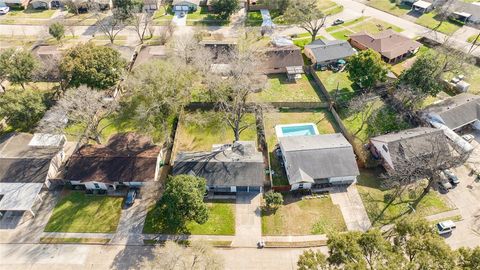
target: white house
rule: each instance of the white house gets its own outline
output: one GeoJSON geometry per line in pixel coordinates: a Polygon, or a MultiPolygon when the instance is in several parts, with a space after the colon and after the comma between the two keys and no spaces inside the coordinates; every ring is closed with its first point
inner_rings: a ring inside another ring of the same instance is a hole
{"type": "Polygon", "coordinates": [[[192,11],[196,11],[200,3],[200,0],[174,0],[172,4],[173,8],[174,11],[178,11],[178,12],[182,11],[187,12],[192,11]]]}

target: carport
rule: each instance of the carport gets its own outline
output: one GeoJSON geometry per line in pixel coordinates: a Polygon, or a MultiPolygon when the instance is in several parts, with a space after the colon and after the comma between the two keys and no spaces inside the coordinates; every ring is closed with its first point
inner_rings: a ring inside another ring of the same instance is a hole
{"type": "Polygon", "coordinates": [[[39,194],[43,185],[44,184],[38,183],[0,183],[0,212],[29,212],[35,218],[35,214],[32,210],[37,200],[41,201],[39,194]]]}

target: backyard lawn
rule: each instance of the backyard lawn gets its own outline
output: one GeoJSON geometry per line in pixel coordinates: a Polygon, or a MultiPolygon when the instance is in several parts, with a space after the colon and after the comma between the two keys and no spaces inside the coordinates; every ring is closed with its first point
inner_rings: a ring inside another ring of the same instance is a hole
{"type": "Polygon", "coordinates": [[[294,82],[288,81],[286,75],[282,74],[277,75],[269,75],[268,78],[267,88],[258,93],[256,93],[250,96],[250,101],[259,102],[322,102],[324,100],[320,91],[315,84],[312,77],[304,74],[301,79],[294,82]]]}
{"type": "Polygon", "coordinates": [[[316,73],[320,79],[326,89],[329,93],[332,99],[342,103],[348,102],[355,94],[352,83],[348,77],[348,72],[334,72],[330,70],[324,71],[317,71],[316,73]]]}
{"type": "MultiPolygon", "coordinates": [[[[410,207],[418,198],[423,190],[424,184],[419,182],[417,185],[413,185],[405,191],[399,199],[395,200],[393,204],[389,206],[380,218],[379,215],[388,202],[389,196],[393,191],[382,189],[380,184],[383,180],[379,178],[380,169],[374,170],[361,170],[361,174],[358,178],[357,188],[367,211],[368,216],[372,222],[377,219],[375,226],[380,226],[392,223],[412,213],[410,207]]],[[[415,214],[419,216],[424,217],[451,210],[452,209],[440,196],[437,192],[433,190],[420,200],[416,208],[415,214]]]]}
{"type": "MultiPolygon", "coordinates": [[[[220,201],[216,200],[215,202],[208,202],[207,204],[209,211],[209,218],[205,224],[199,224],[195,222],[189,222],[187,225],[187,234],[198,235],[235,235],[235,201],[220,201]]],[[[161,216],[159,214],[159,207],[157,205],[148,212],[143,230],[144,233],[173,233],[165,230],[162,226],[163,221],[161,216]]]]}
{"type": "Polygon", "coordinates": [[[87,195],[83,192],[71,192],[61,199],[55,207],[49,221],[45,228],[45,232],[61,232],[84,233],[113,233],[116,231],[121,212],[123,197],[114,197],[94,195],[87,195]]]}
{"type": "Polygon", "coordinates": [[[265,134],[269,152],[271,168],[274,172],[272,176],[273,180],[273,185],[277,186],[284,185],[288,185],[288,180],[284,171],[273,152],[278,141],[275,132],[275,126],[281,124],[308,123],[315,123],[320,134],[328,134],[338,132],[338,128],[333,123],[333,116],[325,108],[312,111],[294,111],[296,110],[281,112],[270,112],[264,114],[264,118],[265,134]]]}
{"type": "Polygon", "coordinates": [[[272,213],[262,210],[262,235],[301,235],[324,234],[330,231],[346,231],[346,226],[342,214],[339,207],[332,203],[330,196],[326,195],[324,198],[306,199],[294,198],[290,195],[284,196],[284,204],[279,209],[272,213]]]}
{"type": "Polygon", "coordinates": [[[399,17],[406,14],[410,11],[410,7],[405,5],[400,5],[400,6],[395,3],[398,1],[390,0],[371,0],[367,2],[367,5],[386,12],[394,15],[399,17]]]}
{"type": "MultiPolygon", "coordinates": [[[[175,142],[177,144],[175,148],[180,151],[210,151],[213,144],[233,143],[234,137],[233,132],[222,117],[222,114],[214,111],[206,111],[204,112],[198,111],[186,114],[185,114],[182,120],[177,127],[177,136],[175,142]]],[[[245,118],[245,123],[250,124],[248,128],[240,134],[240,139],[246,141],[256,141],[256,131],[255,118],[253,114],[248,114],[245,118]]]]}
{"type": "MultiPolygon", "coordinates": [[[[439,22],[436,18],[435,19],[436,13],[435,12],[432,12],[424,14],[415,21],[416,23],[428,28],[432,29],[438,26],[439,22]]],[[[454,21],[447,20],[442,23],[442,25],[436,30],[438,31],[448,35],[451,35],[463,26],[459,23],[454,22],[454,21]]]]}

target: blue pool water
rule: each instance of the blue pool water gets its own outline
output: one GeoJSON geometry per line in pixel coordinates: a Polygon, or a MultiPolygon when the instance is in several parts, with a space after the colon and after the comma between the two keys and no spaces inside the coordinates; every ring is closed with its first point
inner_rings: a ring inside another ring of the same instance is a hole
{"type": "Polygon", "coordinates": [[[299,125],[297,126],[280,127],[283,134],[283,136],[287,137],[290,136],[301,136],[312,135],[316,135],[316,133],[313,125],[299,125]]]}

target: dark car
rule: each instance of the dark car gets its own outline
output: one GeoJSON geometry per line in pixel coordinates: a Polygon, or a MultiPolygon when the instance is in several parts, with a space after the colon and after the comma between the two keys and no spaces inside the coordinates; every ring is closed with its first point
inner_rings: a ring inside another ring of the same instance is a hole
{"type": "Polygon", "coordinates": [[[333,23],[332,25],[339,25],[344,23],[345,22],[341,19],[336,19],[333,23]]]}
{"type": "Polygon", "coordinates": [[[137,195],[137,190],[133,189],[130,189],[127,194],[125,200],[125,207],[128,207],[134,204],[135,199],[137,195]]]}

